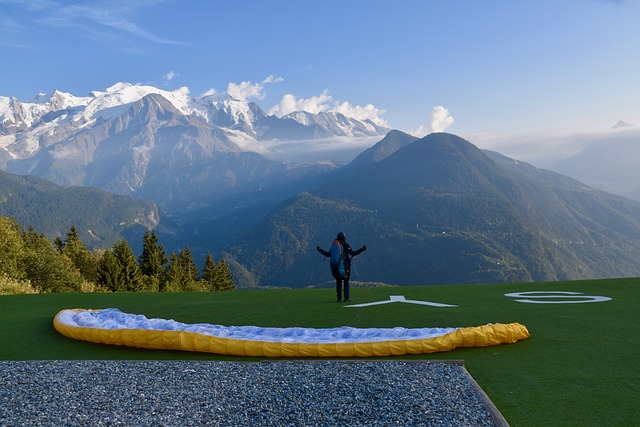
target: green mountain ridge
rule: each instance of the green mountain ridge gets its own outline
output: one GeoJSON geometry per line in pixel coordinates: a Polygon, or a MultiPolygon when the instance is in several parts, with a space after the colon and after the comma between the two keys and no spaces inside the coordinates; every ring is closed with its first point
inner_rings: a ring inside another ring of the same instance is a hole
{"type": "Polygon", "coordinates": [[[322,257],[315,251],[316,245],[327,246],[338,231],[345,231],[353,248],[366,243],[369,249],[356,259],[352,279],[401,285],[455,283],[476,283],[565,280],[640,275],[640,203],[592,189],[577,181],[492,153],[482,151],[460,137],[444,133],[431,135],[406,145],[379,161],[371,160],[348,176],[283,202],[228,252],[235,262],[240,286],[264,285],[301,287],[330,280],[327,262],[317,269],[322,257]]]}
{"type": "Polygon", "coordinates": [[[45,234],[48,238],[64,237],[71,226],[75,226],[82,241],[90,248],[104,248],[112,246],[114,242],[123,237],[132,242],[140,242],[145,230],[157,228],[160,224],[162,215],[155,203],[117,195],[90,187],[63,187],[33,176],[19,176],[0,171],[0,216],[13,218],[24,227],[32,226],[36,232],[45,234]]]}

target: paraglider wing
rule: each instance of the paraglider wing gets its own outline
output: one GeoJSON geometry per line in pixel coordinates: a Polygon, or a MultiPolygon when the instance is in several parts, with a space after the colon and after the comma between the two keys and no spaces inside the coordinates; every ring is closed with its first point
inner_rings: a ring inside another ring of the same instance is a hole
{"type": "Polygon", "coordinates": [[[264,357],[364,357],[430,353],[448,351],[461,347],[481,347],[512,343],[530,337],[527,328],[519,323],[501,324],[490,324],[482,326],[458,328],[361,328],[343,327],[322,329],[308,328],[271,328],[251,326],[226,326],[206,324],[187,324],[165,319],[149,319],[142,315],[124,313],[117,309],[110,308],[101,310],[73,309],[62,310],[54,317],[54,326],[57,331],[70,338],[97,343],[143,348],[205,352],[226,355],[264,357]]]}

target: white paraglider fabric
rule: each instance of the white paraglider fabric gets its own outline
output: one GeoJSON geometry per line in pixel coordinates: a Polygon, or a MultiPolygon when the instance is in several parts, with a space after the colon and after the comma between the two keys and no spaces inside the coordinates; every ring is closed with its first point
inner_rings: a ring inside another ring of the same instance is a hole
{"type": "Polygon", "coordinates": [[[187,324],[167,319],[149,319],[143,315],[126,313],[114,308],[98,310],[76,309],[61,310],[54,318],[54,326],[57,331],[70,338],[97,343],[154,349],[193,351],[239,356],[270,357],[363,357],[429,353],[449,351],[459,347],[482,347],[512,343],[529,337],[529,333],[525,326],[518,323],[502,324],[491,324],[473,327],[451,328],[364,328],[342,327],[321,329],[297,327],[281,328],[250,326],[226,326],[207,324],[187,324]]]}
{"type": "Polygon", "coordinates": [[[326,343],[366,342],[397,340],[412,340],[437,337],[454,331],[460,328],[420,328],[410,329],[402,327],[386,328],[364,328],[342,327],[322,329],[299,327],[280,328],[251,326],[225,326],[209,324],[187,324],[171,320],[156,318],[149,319],[145,315],[124,313],[115,307],[101,310],[74,311],[70,310],[61,312],[58,318],[61,322],[71,326],[106,329],[110,330],[127,329],[178,331],[192,332],[209,336],[239,340],[246,340],[276,342],[326,343]]]}

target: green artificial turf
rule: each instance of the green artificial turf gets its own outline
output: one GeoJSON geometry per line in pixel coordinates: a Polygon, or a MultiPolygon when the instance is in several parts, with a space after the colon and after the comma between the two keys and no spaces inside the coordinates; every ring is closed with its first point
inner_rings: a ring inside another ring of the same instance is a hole
{"type": "Polygon", "coordinates": [[[0,360],[84,359],[255,360],[211,354],[137,349],[80,342],[62,336],[53,329],[52,321],[57,311],[68,308],[96,308],[117,307],[123,311],[191,323],[210,323],[228,325],[327,327],[347,326],[360,327],[439,327],[476,326],[488,323],[520,322],[528,327],[532,338],[510,345],[484,348],[458,349],[451,352],[401,357],[405,359],[460,359],[512,426],[635,425],[640,401],[640,354],[638,308],[640,297],[640,279],[612,279],[608,280],[541,283],[412,287],[352,288],[353,304],[389,300],[390,295],[402,295],[408,299],[458,305],[452,309],[402,303],[394,303],[361,308],[348,308],[336,302],[333,289],[239,291],[222,293],[59,294],[0,296],[0,360]],[[606,296],[613,299],[607,302],[572,304],[521,304],[503,294],[522,291],[573,291],[589,296],[606,296]]]}

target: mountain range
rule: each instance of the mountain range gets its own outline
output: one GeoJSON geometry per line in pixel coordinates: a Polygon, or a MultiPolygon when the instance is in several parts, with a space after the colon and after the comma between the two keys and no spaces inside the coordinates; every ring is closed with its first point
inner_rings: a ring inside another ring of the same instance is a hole
{"type": "Polygon", "coordinates": [[[189,209],[202,203],[211,204],[216,198],[294,181],[302,177],[317,175],[337,166],[329,162],[308,164],[290,163],[270,158],[258,153],[276,141],[293,143],[307,140],[344,137],[348,138],[383,136],[389,130],[369,121],[360,121],[335,112],[310,113],[298,112],[281,117],[267,115],[257,104],[219,95],[206,95],[197,99],[189,96],[187,89],[168,92],[153,87],[119,83],[102,92],[95,91],[85,98],[57,91],[40,95],[30,103],[23,103],[14,98],[0,97],[0,168],[12,173],[35,175],[64,186],[78,185],[95,187],[119,194],[154,200],[162,208],[169,211],[189,209]]]}
{"type": "Polygon", "coordinates": [[[328,265],[315,250],[316,245],[327,247],[338,231],[345,231],[353,248],[366,244],[369,249],[355,259],[353,280],[404,285],[448,283],[488,283],[508,281],[544,281],[640,275],[640,203],[594,189],[572,179],[522,163],[493,152],[482,151],[464,139],[450,134],[432,134],[418,140],[407,135],[403,143],[391,148],[383,140],[372,150],[389,155],[375,158],[368,152],[352,163],[358,166],[345,175],[314,190],[300,194],[279,205],[228,251],[242,285],[307,286],[330,280],[328,265]]]}

